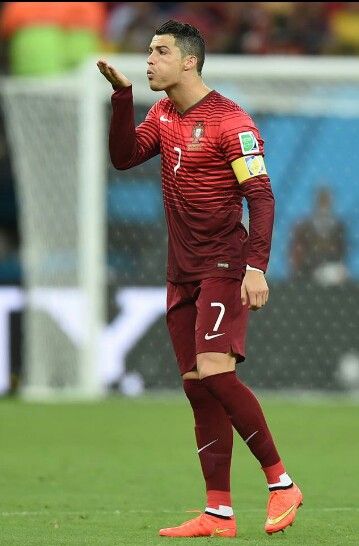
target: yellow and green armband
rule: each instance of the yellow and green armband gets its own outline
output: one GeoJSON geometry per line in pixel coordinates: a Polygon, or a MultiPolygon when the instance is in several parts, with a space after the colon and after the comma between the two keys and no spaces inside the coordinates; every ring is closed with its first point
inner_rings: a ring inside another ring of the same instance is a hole
{"type": "Polygon", "coordinates": [[[238,181],[240,184],[253,177],[261,175],[267,175],[267,173],[263,157],[262,155],[251,155],[253,156],[242,157],[235,160],[231,163],[231,165],[238,181]]]}

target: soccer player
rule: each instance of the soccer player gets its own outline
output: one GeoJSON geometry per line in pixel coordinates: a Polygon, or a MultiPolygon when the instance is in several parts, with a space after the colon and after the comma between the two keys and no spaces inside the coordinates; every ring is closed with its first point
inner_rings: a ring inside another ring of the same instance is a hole
{"type": "Polygon", "coordinates": [[[259,462],[267,480],[269,491],[265,532],[272,533],[282,530],[293,523],[298,508],[302,503],[302,494],[286,472],[256,397],[236,376],[235,365],[245,359],[245,340],[249,311],[261,309],[268,301],[268,288],[265,276],[270,251],[274,209],[274,200],[264,161],[263,141],[250,116],[235,103],[205,85],[201,76],[205,55],[204,41],[197,28],[170,20],[157,29],[149,47],[147,63],[147,76],[151,90],[166,92],[168,98],[161,99],[150,109],[143,123],[135,127],[131,81],[104,60],[98,60],[98,68],[113,86],[112,104],[113,110],[109,137],[110,157],[116,169],[129,169],[161,153],[163,197],[169,236],[167,279],[167,322],[183,381],[183,386],[194,413],[196,442],[207,493],[206,507],[201,515],[178,526],[160,530],[160,535],[170,537],[236,536],[236,523],[231,503],[230,486],[230,469],[232,450],[232,426],[237,431],[259,462]],[[249,211],[249,235],[241,222],[243,197],[247,200],[249,211]]]}

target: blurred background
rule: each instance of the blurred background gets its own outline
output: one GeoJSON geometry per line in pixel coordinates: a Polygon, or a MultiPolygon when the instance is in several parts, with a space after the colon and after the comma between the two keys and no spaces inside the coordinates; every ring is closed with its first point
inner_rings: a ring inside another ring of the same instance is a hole
{"type": "Polygon", "coordinates": [[[156,27],[172,17],[196,25],[206,38],[208,56],[203,78],[216,89],[241,104],[254,119],[266,143],[266,161],[276,199],[276,217],[270,266],[267,276],[271,288],[270,303],[263,312],[253,315],[248,338],[248,357],[238,372],[254,388],[281,391],[358,393],[359,387],[359,156],[356,149],[359,136],[359,2],[108,2],[56,3],[9,2],[0,4],[2,99],[0,129],[0,394],[19,394],[26,385],[41,395],[68,391],[92,395],[117,392],[135,396],[146,390],[180,388],[180,380],[165,324],[165,293],[166,229],[162,207],[159,157],[125,173],[112,169],[107,153],[107,130],[110,112],[110,89],[96,71],[95,56],[105,56],[135,81],[136,117],[139,123],[158,96],[147,91],[145,78],[146,50],[156,27]]]}

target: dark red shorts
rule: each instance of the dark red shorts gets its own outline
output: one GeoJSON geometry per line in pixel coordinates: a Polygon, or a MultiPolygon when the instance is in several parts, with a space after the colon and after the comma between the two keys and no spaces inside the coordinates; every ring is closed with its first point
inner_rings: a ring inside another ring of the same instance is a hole
{"type": "Polygon", "coordinates": [[[196,354],[210,352],[231,353],[235,355],[238,363],[245,359],[245,341],[247,329],[249,311],[247,306],[243,306],[241,300],[241,280],[226,278],[208,278],[201,280],[180,284],[167,283],[167,324],[179,366],[181,375],[192,370],[196,369],[196,354]]]}

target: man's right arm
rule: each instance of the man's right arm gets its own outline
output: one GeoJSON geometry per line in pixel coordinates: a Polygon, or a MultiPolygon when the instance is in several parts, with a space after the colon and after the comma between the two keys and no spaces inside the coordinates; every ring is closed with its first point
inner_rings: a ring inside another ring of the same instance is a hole
{"type": "Polygon", "coordinates": [[[131,82],[121,73],[112,67],[105,61],[101,60],[97,64],[100,71],[111,84],[114,90],[111,100],[113,110],[111,120],[109,135],[109,147],[111,160],[115,168],[122,170],[128,169],[134,166],[141,164],[159,153],[160,149],[158,125],[157,117],[154,115],[153,108],[150,110],[144,122],[135,128],[132,88],[131,82]]]}

